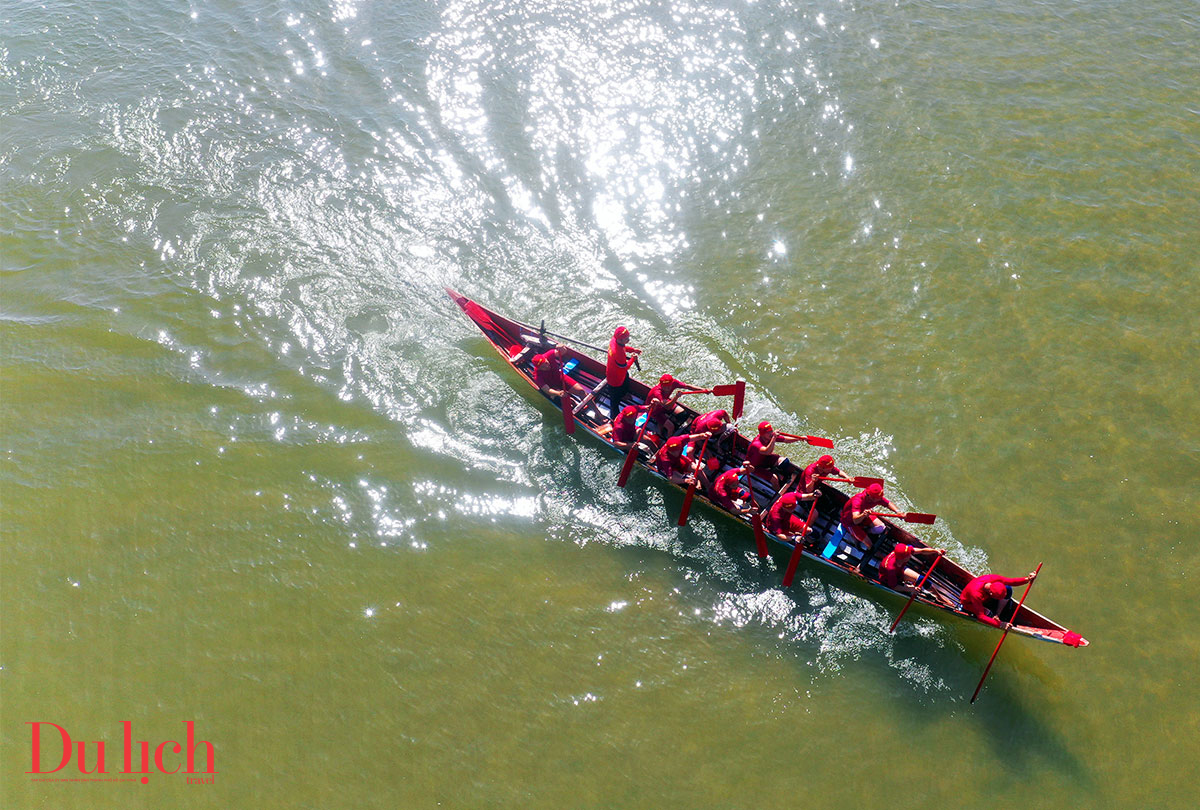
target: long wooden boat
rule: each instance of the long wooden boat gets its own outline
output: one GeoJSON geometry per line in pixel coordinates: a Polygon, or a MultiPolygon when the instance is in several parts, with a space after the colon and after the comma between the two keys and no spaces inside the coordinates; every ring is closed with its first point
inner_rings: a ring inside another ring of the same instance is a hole
{"type": "MultiPolygon", "coordinates": [[[[533,380],[532,357],[561,343],[567,348],[568,376],[586,388],[594,389],[605,376],[605,359],[592,357],[574,347],[539,328],[501,316],[447,287],[446,292],[483,334],[509,366],[540,395],[561,411],[561,401],[542,392],[533,380]]],[[[860,549],[844,540],[839,511],[849,496],[827,482],[822,482],[810,533],[802,551],[806,560],[831,568],[896,597],[907,598],[912,592],[892,590],[878,580],[878,563],[899,542],[919,548],[928,548],[926,543],[893,521],[885,520],[889,529],[876,544],[872,558],[864,563],[860,549]]],[[[975,575],[943,555],[914,600],[930,607],[987,626],[963,610],[958,596],[975,575]]],[[[1012,632],[1045,641],[1077,647],[1088,646],[1088,640],[1021,604],[1014,617],[1002,617],[1012,621],[1012,632]]],[[[575,416],[575,423],[610,451],[623,457],[626,453],[615,446],[606,435],[610,416],[602,395],[575,416]]],[[[741,464],[750,440],[738,432],[719,457],[722,471],[741,464]]],[[[772,503],[780,493],[768,482],[751,475],[754,500],[760,505],[772,503]]],[[[650,387],[632,378],[624,402],[642,404],[650,387]]],[[[749,519],[722,508],[698,488],[694,497],[739,523],[750,526],[749,519]]],[[[652,466],[654,460],[647,455],[638,456],[638,464],[645,472],[682,491],[652,466]]],[[[790,552],[795,550],[795,543],[766,532],[766,538],[790,552]]],[[[918,570],[928,568],[929,562],[920,563],[914,556],[908,567],[918,570]]],[[[1009,613],[1017,604],[1010,600],[1009,613]]],[[[689,420],[698,413],[689,411],[689,420]]]]}

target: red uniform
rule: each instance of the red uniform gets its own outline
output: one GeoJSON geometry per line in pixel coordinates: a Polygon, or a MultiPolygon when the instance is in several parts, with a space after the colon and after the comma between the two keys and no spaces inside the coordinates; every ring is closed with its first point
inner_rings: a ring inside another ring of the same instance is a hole
{"type": "Polygon", "coordinates": [[[862,527],[853,521],[853,513],[862,511],[884,503],[883,496],[874,496],[866,489],[848,499],[842,508],[840,517],[843,527],[852,535],[855,540],[864,545],[871,545],[871,541],[862,527]]]}
{"type": "Polygon", "coordinates": [[[656,398],[662,402],[654,404],[649,406],[649,418],[657,423],[661,423],[662,418],[668,415],[665,404],[670,397],[679,386],[678,382],[671,383],[660,383],[650,388],[647,394],[646,402],[649,403],[656,398]]]}
{"type": "Polygon", "coordinates": [[[1028,578],[1010,578],[992,574],[975,577],[963,590],[960,596],[963,610],[982,622],[997,627],[1003,627],[1003,622],[986,614],[986,603],[996,601],[994,597],[987,593],[987,586],[994,581],[1007,586],[1017,585],[1026,582],[1028,578]]]}
{"type": "Polygon", "coordinates": [[[895,549],[881,560],[879,567],[880,581],[886,586],[893,589],[898,587],[903,572],[912,554],[897,557],[895,549]]]}
{"type": "Polygon", "coordinates": [[[715,429],[722,429],[726,423],[728,418],[728,412],[722,409],[704,414],[695,418],[692,424],[692,433],[709,432],[715,429]]]}
{"type": "Polygon", "coordinates": [[[736,510],[738,507],[735,501],[745,489],[741,486],[740,477],[742,470],[738,468],[732,468],[720,474],[713,483],[711,495],[713,502],[729,510],[736,510]]]}
{"type": "Polygon", "coordinates": [[[623,385],[627,378],[627,372],[631,362],[624,346],[618,342],[615,335],[610,341],[607,355],[606,372],[606,380],[608,385],[615,388],[623,385]]]}
{"type": "Polygon", "coordinates": [[[842,477],[840,469],[835,466],[824,471],[819,469],[820,461],[816,461],[806,467],[803,472],[802,483],[803,492],[810,493],[815,490],[816,484],[814,480],[814,476],[833,476],[842,477]]]}
{"type": "Polygon", "coordinates": [[[692,462],[681,453],[685,443],[683,437],[672,437],[660,448],[655,457],[655,466],[660,474],[670,477],[674,471],[685,475],[692,470],[692,462]],[[676,451],[680,455],[675,455],[676,451]]]}
{"type": "Polygon", "coordinates": [[[803,531],[805,524],[803,519],[794,512],[785,512],[783,507],[786,496],[780,499],[769,509],[765,522],[765,526],[768,532],[775,534],[782,532],[793,533],[803,531]]]}
{"type": "Polygon", "coordinates": [[[769,468],[774,466],[778,463],[780,456],[775,453],[767,452],[766,448],[772,443],[771,439],[764,441],[761,434],[750,442],[746,455],[746,458],[754,468],[769,468]]]}
{"type": "Polygon", "coordinates": [[[554,348],[546,352],[533,357],[532,362],[535,370],[534,381],[539,386],[547,386],[553,388],[559,388],[563,385],[562,370],[563,366],[561,361],[558,357],[554,348]]]}
{"type": "Polygon", "coordinates": [[[631,443],[636,441],[639,430],[636,422],[641,413],[641,409],[628,410],[634,406],[629,406],[629,408],[623,409],[614,421],[612,434],[615,439],[623,443],[631,443]]]}

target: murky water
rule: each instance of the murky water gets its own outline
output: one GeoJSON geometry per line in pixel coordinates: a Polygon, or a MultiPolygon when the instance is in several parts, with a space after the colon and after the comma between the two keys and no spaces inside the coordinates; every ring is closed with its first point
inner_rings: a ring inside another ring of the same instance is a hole
{"type": "Polygon", "coordinates": [[[1200,16],[1192,2],[994,3],[338,2],[175,4],[7,3],[0,10],[0,521],[2,539],[4,807],[753,807],[922,805],[1189,808],[1200,729],[1193,491],[1200,474],[1200,266],[1196,223],[1200,221],[1200,16]],[[1010,638],[977,705],[966,704],[997,636],[920,610],[889,636],[899,605],[811,567],[785,592],[779,560],[757,561],[747,532],[701,508],[677,530],[678,497],[640,475],[620,491],[615,463],[594,444],[567,439],[555,414],[527,393],[443,293],[446,283],[504,313],[600,344],[618,322],[630,327],[649,376],[669,371],[695,383],[750,382],[747,417],[834,438],[843,470],[888,478],[899,502],[942,518],[924,534],[973,567],[1018,574],[1046,562],[1029,604],[1092,639],[1084,651],[1010,638]],[[141,740],[181,739],[185,719],[215,745],[219,773],[210,786],[156,773],[148,783],[39,783],[29,776],[30,723],[40,719],[119,754],[123,719],[141,740]]]}

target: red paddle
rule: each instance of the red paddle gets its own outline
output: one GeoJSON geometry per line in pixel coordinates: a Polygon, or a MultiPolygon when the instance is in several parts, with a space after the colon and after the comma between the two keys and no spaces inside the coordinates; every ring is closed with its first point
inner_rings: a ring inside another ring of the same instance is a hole
{"type": "MultiPolygon", "coordinates": [[[[975,691],[970,700],[970,703],[974,703],[979,693],[997,655],[1012,626],[1013,621],[1009,621],[1006,626],[1003,634],[991,656],[980,681],[975,691]]],[[[1012,615],[1013,620],[1016,619],[1023,604],[1042,566],[1040,562],[1034,573],[1034,579],[1031,579],[1027,586],[1025,591],[1020,600],[1016,609],[1012,615]]]]}
{"type": "Polygon", "coordinates": [[[900,620],[905,614],[915,599],[917,595],[944,554],[938,553],[927,571],[917,584],[904,607],[900,612],[889,629],[889,633],[893,633],[900,620]]]}
{"type": "Polygon", "coordinates": [[[777,432],[777,436],[784,438],[800,440],[804,441],[813,446],[831,449],[834,447],[834,442],[829,439],[821,437],[808,435],[803,436],[779,432],[777,432]]]}
{"type": "Polygon", "coordinates": [[[799,562],[803,555],[804,541],[811,529],[811,524],[817,505],[817,498],[813,498],[813,503],[805,523],[805,527],[800,537],[796,542],[783,579],[783,587],[790,587],[792,583],[799,562]]]}
{"type": "Polygon", "coordinates": [[[910,512],[901,514],[893,513],[870,513],[875,517],[883,517],[899,519],[903,520],[907,522],[925,524],[933,524],[937,516],[933,514],[910,512]]]}
{"type": "Polygon", "coordinates": [[[638,453],[638,446],[647,428],[650,424],[650,420],[646,419],[638,433],[634,443],[630,446],[618,480],[618,486],[624,488],[627,482],[638,453]]]}
{"type": "Polygon", "coordinates": [[[822,476],[818,473],[815,475],[822,481],[829,481],[849,483],[858,488],[865,488],[873,484],[878,484],[882,487],[885,483],[884,479],[879,478],[859,476],[852,478],[828,477],[822,476]]]}
{"type": "Polygon", "coordinates": [[[734,396],[734,401],[731,408],[732,414],[732,418],[735,420],[739,419],[743,411],[745,395],[745,382],[740,380],[733,384],[727,384],[714,386],[710,392],[715,396],[734,396]]]}
{"type": "Polygon", "coordinates": [[[709,438],[710,437],[706,436],[699,453],[696,458],[693,469],[693,479],[687,490],[678,520],[677,525],[682,527],[686,525],[691,505],[696,490],[698,479],[698,475],[703,456],[706,449],[709,438]]]}
{"type": "Polygon", "coordinates": [[[575,431],[574,406],[572,404],[569,389],[569,382],[566,374],[564,371],[562,378],[563,393],[561,399],[563,415],[564,427],[568,434],[573,434],[575,431]]]}

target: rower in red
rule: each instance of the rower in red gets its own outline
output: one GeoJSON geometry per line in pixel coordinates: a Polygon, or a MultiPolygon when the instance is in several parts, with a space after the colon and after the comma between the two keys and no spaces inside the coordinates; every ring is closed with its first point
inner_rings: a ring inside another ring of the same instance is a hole
{"type": "Polygon", "coordinates": [[[702,432],[710,434],[710,450],[715,453],[727,448],[729,443],[736,432],[731,423],[729,415],[725,409],[719,409],[697,416],[692,422],[691,428],[692,432],[702,432]]]}
{"type": "Polygon", "coordinates": [[[977,576],[961,591],[960,600],[964,611],[983,623],[1000,628],[1005,627],[1005,623],[999,620],[1011,603],[1012,586],[1030,583],[1036,578],[1036,572],[1032,572],[1023,578],[1010,578],[992,574],[977,576]]]}
{"type": "Polygon", "coordinates": [[[908,562],[915,556],[934,556],[945,553],[945,549],[923,547],[919,548],[903,543],[897,543],[891,553],[884,557],[879,566],[879,572],[880,582],[887,587],[900,591],[908,591],[919,581],[920,575],[912,569],[907,567],[908,562]]]}
{"type": "Polygon", "coordinates": [[[582,398],[589,393],[587,389],[563,373],[563,364],[568,356],[568,350],[562,344],[558,344],[549,350],[532,358],[532,363],[534,370],[534,382],[542,392],[554,398],[560,398],[563,393],[564,380],[574,396],[582,398]]]}
{"type": "Polygon", "coordinates": [[[660,435],[666,437],[674,433],[686,412],[678,403],[679,396],[689,390],[700,390],[692,386],[686,385],[669,374],[663,374],[658,384],[650,388],[647,394],[646,403],[649,407],[650,418],[654,423],[660,435]]]}
{"type": "MultiPolygon", "coordinates": [[[[628,405],[623,408],[616,418],[609,425],[601,427],[598,431],[602,436],[607,435],[614,445],[624,451],[628,451],[634,442],[638,440],[639,428],[637,422],[639,417],[646,412],[646,408],[633,405],[628,405]]],[[[639,452],[646,453],[653,452],[654,447],[647,432],[639,446],[639,452]]]]}
{"type": "Polygon", "coordinates": [[[684,434],[669,438],[666,442],[658,451],[655,457],[655,469],[673,483],[680,484],[689,484],[692,479],[694,460],[685,455],[683,451],[689,442],[698,439],[702,439],[708,434],[684,434]]]}
{"type": "Polygon", "coordinates": [[[606,366],[606,383],[610,398],[609,413],[614,414],[618,413],[629,386],[628,370],[642,350],[628,346],[630,338],[629,330],[623,326],[617,326],[608,347],[606,366]]]}
{"type": "Polygon", "coordinates": [[[751,462],[754,473],[778,489],[780,482],[780,474],[787,475],[793,466],[789,460],[774,452],[776,443],[793,443],[802,439],[778,436],[770,423],[765,420],[759,424],[757,437],[750,442],[745,458],[751,462]]]}
{"type": "Polygon", "coordinates": [[[767,512],[764,522],[764,529],[786,541],[799,541],[806,528],[805,520],[794,512],[800,500],[799,496],[792,491],[779,497],[767,512]]]}
{"type": "Polygon", "coordinates": [[[802,500],[809,501],[821,496],[817,485],[822,478],[833,477],[841,477],[843,472],[836,466],[834,458],[830,455],[822,455],[817,461],[810,464],[804,469],[797,491],[802,500]]]}
{"type": "Polygon", "coordinates": [[[865,551],[863,562],[869,560],[878,536],[883,534],[887,527],[879,518],[871,514],[871,509],[881,505],[886,506],[894,512],[899,512],[898,508],[884,495],[882,485],[873,482],[867,488],[848,499],[843,506],[841,512],[841,522],[846,531],[865,551]]]}
{"type": "Polygon", "coordinates": [[[731,468],[719,474],[716,478],[709,493],[714,503],[721,507],[738,515],[749,516],[753,510],[750,491],[743,485],[741,478],[749,468],[745,464],[741,467],[731,468]]]}

